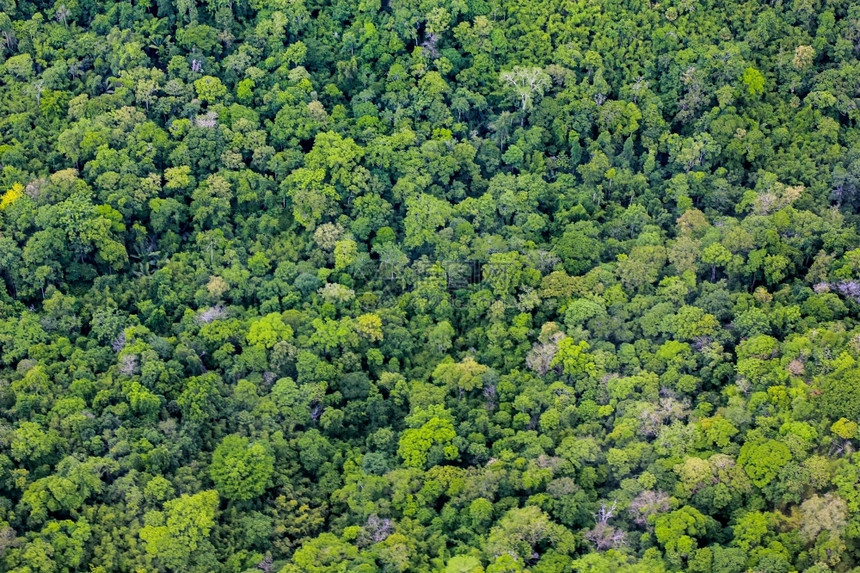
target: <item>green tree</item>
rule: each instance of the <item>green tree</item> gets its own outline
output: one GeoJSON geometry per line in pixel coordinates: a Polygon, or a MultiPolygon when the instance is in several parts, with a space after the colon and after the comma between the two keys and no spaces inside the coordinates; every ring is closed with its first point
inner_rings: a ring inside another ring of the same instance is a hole
{"type": "Polygon", "coordinates": [[[220,496],[228,500],[245,501],[258,497],[264,492],[274,471],[274,457],[265,443],[257,442],[252,443],[246,438],[236,435],[231,435],[224,438],[214,451],[210,468],[210,475],[220,496]]]}
{"type": "Polygon", "coordinates": [[[293,339],[293,331],[291,327],[283,322],[281,315],[278,313],[270,313],[262,317],[253,321],[250,326],[247,335],[247,339],[250,344],[259,345],[271,350],[278,342],[286,341],[293,339]]]}
{"type": "Polygon", "coordinates": [[[335,213],[335,203],[340,197],[335,187],[326,182],[325,170],[318,169],[299,168],[291,173],[283,183],[282,188],[292,201],[294,219],[311,231],[325,216],[335,213]]]}
{"type": "Polygon", "coordinates": [[[705,536],[709,524],[708,518],[696,509],[689,506],[685,506],[679,509],[658,517],[655,523],[655,534],[658,542],[664,546],[668,555],[675,560],[691,556],[697,546],[697,538],[705,536]]]}
{"type": "Polygon", "coordinates": [[[350,570],[361,571],[361,564],[368,562],[359,556],[359,552],[355,545],[347,542],[330,533],[322,533],[317,537],[306,541],[295,553],[290,564],[283,569],[281,573],[325,573],[350,570]]]}
{"type": "Polygon", "coordinates": [[[223,97],[227,93],[227,89],[223,84],[219,78],[212,76],[204,76],[194,82],[194,87],[198,98],[203,101],[209,103],[213,103],[223,97]]]}
{"type": "Polygon", "coordinates": [[[408,247],[418,247],[428,242],[435,242],[437,229],[445,225],[452,212],[452,207],[447,202],[427,194],[422,194],[416,197],[407,199],[407,212],[404,222],[405,234],[404,245],[408,247]]]}
{"type": "Polygon", "coordinates": [[[533,559],[535,552],[539,554],[551,548],[562,554],[572,554],[575,549],[575,542],[572,533],[554,522],[540,508],[533,506],[511,509],[499,520],[498,525],[491,530],[485,544],[484,551],[490,560],[497,560],[500,556],[509,555],[515,559],[517,563],[525,563],[533,559]]]}
{"type": "Polygon", "coordinates": [[[750,96],[754,96],[763,93],[765,89],[765,79],[761,72],[751,66],[745,69],[742,80],[750,96]]]}
{"type": "Polygon", "coordinates": [[[405,430],[399,440],[398,453],[404,461],[404,465],[408,467],[421,468],[436,465],[446,460],[455,460],[459,455],[458,447],[453,443],[456,435],[452,421],[448,416],[434,415],[418,427],[405,430]]]}
{"type": "Polygon", "coordinates": [[[743,445],[738,456],[738,463],[742,465],[745,471],[755,485],[759,487],[763,487],[772,481],[776,476],[779,470],[791,460],[792,456],[788,446],[777,440],[770,439],[759,442],[748,442],[743,445]]]}
{"type": "Polygon", "coordinates": [[[193,495],[183,495],[164,504],[163,511],[155,511],[147,513],[144,526],[140,531],[140,537],[145,543],[147,553],[154,556],[166,567],[172,569],[186,567],[197,555],[211,547],[208,539],[213,526],[218,505],[218,493],[210,490],[197,493],[193,495]]]}
{"type": "Polygon", "coordinates": [[[590,346],[586,341],[575,342],[573,338],[564,338],[558,342],[558,350],[554,358],[550,363],[550,367],[561,367],[564,373],[568,376],[575,379],[585,376],[594,376],[597,372],[596,364],[588,353],[590,346]]]}
{"type": "Polygon", "coordinates": [[[473,556],[459,555],[449,559],[444,570],[444,573],[484,573],[484,569],[479,559],[473,556]]]}
{"type": "Polygon", "coordinates": [[[711,280],[712,282],[716,280],[716,268],[728,265],[732,259],[732,253],[719,243],[714,243],[706,247],[702,252],[702,261],[711,266],[711,280]]]}
{"type": "Polygon", "coordinates": [[[473,357],[467,356],[460,363],[448,362],[442,362],[433,370],[433,377],[437,382],[441,383],[450,388],[459,390],[461,392],[469,392],[483,386],[483,376],[490,370],[487,366],[479,364],[473,357]]]}

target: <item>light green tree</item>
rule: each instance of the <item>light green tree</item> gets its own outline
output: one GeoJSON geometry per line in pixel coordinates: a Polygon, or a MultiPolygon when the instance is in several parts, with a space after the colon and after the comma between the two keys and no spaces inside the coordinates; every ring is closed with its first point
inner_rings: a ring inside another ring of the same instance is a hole
{"type": "Polygon", "coordinates": [[[210,475],[219,494],[228,500],[245,501],[260,496],[264,491],[274,470],[274,457],[265,443],[257,442],[250,443],[248,439],[237,435],[231,435],[224,438],[215,450],[210,468],[210,475]]]}
{"type": "Polygon", "coordinates": [[[475,557],[466,555],[458,555],[449,559],[443,573],[484,573],[484,569],[479,559],[475,557]]]}
{"type": "Polygon", "coordinates": [[[398,453],[404,461],[406,467],[423,468],[429,465],[435,465],[445,460],[455,460],[460,454],[454,442],[456,433],[451,419],[437,416],[433,416],[418,428],[411,428],[404,431],[399,442],[398,453]]]}
{"type": "Polygon", "coordinates": [[[597,370],[594,360],[588,353],[590,346],[586,341],[575,342],[573,338],[564,338],[558,342],[558,351],[550,364],[551,367],[555,367],[560,366],[565,374],[570,377],[576,379],[586,376],[592,376],[596,374],[597,370]]]}
{"type": "Polygon", "coordinates": [[[757,487],[764,487],[775,478],[779,470],[791,460],[792,456],[788,446],[777,440],[770,439],[758,442],[748,442],[743,445],[738,456],[738,463],[742,465],[750,479],[757,487]]]}
{"type": "Polygon", "coordinates": [[[461,361],[457,363],[450,361],[440,363],[433,371],[433,377],[436,381],[445,385],[452,389],[456,389],[463,392],[467,392],[479,388],[483,385],[483,376],[490,370],[487,366],[480,364],[471,356],[467,356],[461,361]]]}
{"type": "Polygon", "coordinates": [[[211,530],[215,523],[215,516],[218,505],[218,494],[212,489],[192,495],[183,495],[164,504],[163,511],[148,512],[145,517],[145,524],[139,535],[144,542],[147,553],[154,556],[169,569],[180,570],[187,567],[195,553],[207,543],[211,530]]]}
{"type": "Polygon", "coordinates": [[[752,96],[758,95],[764,92],[765,88],[765,79],[761,72],[753,67],[747,67],[744,72],[742,79],[743,83],[746,87],[748,94],[752,96]]]}
{"type": "Polygon", "coordinates": [[[452,212],[452,206],[447,202],[426,193],[406,200],[407,212],[404,224],[406,236],[403,244],[408,247],[418,247],[428,242],[434,242],[437,238],[437,230],[445,225],[452,212]]]}
{"type": "Polygon", "coordinates": [[[716,271],[717,267],[723,267],[729,264],[732,260],[732,253],[720,243],[714,243],[706,247],[702,252],[702,261],[711,266],[711,281],[716,281],[716,271]]]}
{"type": "Polygon", "coordinates": [[[204,76],[194,82],[194,87],[198,98],[203,101],[209,103],[213,103],[222,97],[227,93],[227,89],[223,84],[219,78],[212,76],[204,76]]]}
{"type": "Polygon", "coordinates": [[[260,318],[256,319],[252,322],[248,331],[247,338],[248,342],[255,345],[259,344],[268,349],[273,348],[278,342],[291,340],[293,336],[293,329],[288,325],[284,323],[280,313],[270,313],[260,318]]]}
{"type": "Polygon", "coordinates": [[[658,542],[664,546],[668,555],[676,560],[691,555],[697,547],[696,538],[705,534],[708,523],[708,518],[696,509],[688,505],[672,512],[658,517],[655,523],[655,534],[658,542]]]}

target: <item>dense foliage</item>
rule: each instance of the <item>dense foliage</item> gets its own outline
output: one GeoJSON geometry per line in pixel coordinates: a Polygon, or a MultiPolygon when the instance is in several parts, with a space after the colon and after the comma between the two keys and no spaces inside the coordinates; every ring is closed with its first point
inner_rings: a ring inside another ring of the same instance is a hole
{"type": "Polygon", "coordinates": [[[848,571],[860,565],[860,217],[860,5],[850,0],[722,0],[288,0],[0,0],[0,539],[0,569],[17,573],[182,571],[195,572],[730,572],[848,571]]]}

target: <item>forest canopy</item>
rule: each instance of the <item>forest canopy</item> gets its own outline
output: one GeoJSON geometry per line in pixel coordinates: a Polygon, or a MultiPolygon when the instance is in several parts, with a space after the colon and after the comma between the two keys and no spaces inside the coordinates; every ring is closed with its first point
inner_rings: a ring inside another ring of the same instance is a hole
{"type": "Polygon", "coordinates": [[[111,572],[444,573],[848,572],[860,565],[860,4],[848,0],[340,0],[0,0],[0,570],[18,573],[111,572]]]}

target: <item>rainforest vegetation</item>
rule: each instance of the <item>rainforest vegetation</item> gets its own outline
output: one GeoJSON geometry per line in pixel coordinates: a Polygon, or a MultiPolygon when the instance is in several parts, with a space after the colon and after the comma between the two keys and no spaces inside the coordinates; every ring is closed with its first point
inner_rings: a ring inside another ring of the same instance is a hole
{"type": "Polygon", "coordinates": [[[849,572],[860,565],[860,4],[851,0],[44,0],[0,0],[0,570],[18,573],[115,572],[250,573],[640,573],[849,572]]]}

